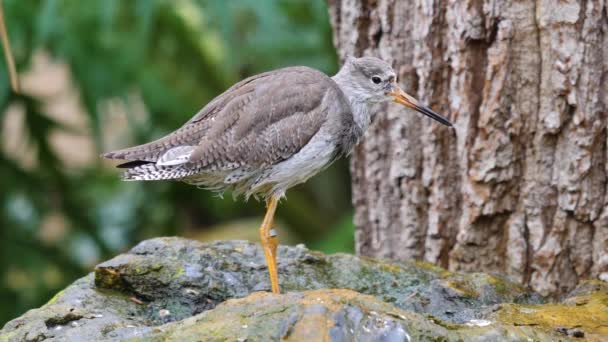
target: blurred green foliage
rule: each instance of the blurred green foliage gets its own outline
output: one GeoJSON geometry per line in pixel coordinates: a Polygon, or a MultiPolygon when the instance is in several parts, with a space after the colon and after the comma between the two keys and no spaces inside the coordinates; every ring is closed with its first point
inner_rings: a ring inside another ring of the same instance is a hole
{"type": "MultiPolygon", "coordinates": [[[[71,0],[4,0],[4,12],[19,72],[30,70],[36,52],[45,51],[55,60],[66,63],[86,116],[87,129],[82,133],[45,112],[44,100],[26,92],[19,94],[10,92],[5,64],[0,65],[0,123],[6,125],[6,111],[17,104],[24,112],[23,137],[33,154],[34,166],[24,168],[5,147],[0,149],[0,289],[0,325],[32,307],[39,306],[67,284],[90,271],[94,263],[112,256],[149,237],[182,234],[187,231],[203,232],[218,223],[245,218],[262,218],[263,205],[254,201],[246,203],[225,199],[187,185],[173,182],[123,183],[118,180],[118,172],[97,158],[86,167],[70,168],[60,157],[50,138],[54,132],[63,131],[89,135],[97,152],[125,146],[108,146],[108,130],[125,129],[131,139],[122,143],[136,144],[161,136],[180,126],[208,101],[240,79],[259,72],[288,65],[308,65],[333,74],[337,67],[324,0],[225,1],[163,0],[122,1],[118,0],[77,1],[71,0]],[[103,126],[109,115],[121,115],[103,110],[102,101],[116,100],[129,108],[133,93],[141,98],[147,115],[143,119],[126,113],[125,127],[103,126]],[[57,239],[45,239],[40,229],[50,217],[59,217],[64,233],[57,239]]],[[[293,239],[327,251],[351,251],[353,243],[348,172],[345,161],[340,161],[319,176],[289,192],[287,201],[281,203],[278,214],[293,239]]]]}

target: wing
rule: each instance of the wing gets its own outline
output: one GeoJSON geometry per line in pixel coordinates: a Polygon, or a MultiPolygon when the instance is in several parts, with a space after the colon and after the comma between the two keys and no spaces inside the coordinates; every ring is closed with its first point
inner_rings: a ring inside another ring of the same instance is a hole
{"type": "Polygon", "coordinates": [[[227,170],[239,168],[259,168],[287,159],[301,149],[314,135],[325,121],[328,114],[324,104],[325,96],[340,96],[341,92],[335,83],[326,75],[316,70],[304,67],[291,67],[257,75],[241,81],[213,100],[181,128],[165,137],[147,144],[105,154],[106,158],[153,162],[159,165],[179,165],[207,169],[216,169],[227,170]]]}

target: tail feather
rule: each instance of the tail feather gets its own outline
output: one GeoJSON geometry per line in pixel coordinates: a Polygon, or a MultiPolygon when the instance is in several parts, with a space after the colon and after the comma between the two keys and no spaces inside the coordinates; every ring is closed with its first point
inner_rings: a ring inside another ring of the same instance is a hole
{"type": "Polygon", "coordinates": [[[127,168],[125,169],[135,168],[135,167],[152,163],[154,162],[147,161],[135,160],[136,161],[131,161],[123,163],[116,165],[117,168],[127,168]]]}
{"type": "Polygon", "coordinates": [[[168,166],[158,165],[154,163],[145,163],[127,169],[123,174],[122,179],[127,181],[136,180],[159,180],[180,179],[194,174],[197,172],[185,168],[181,166],[168,166]]]}

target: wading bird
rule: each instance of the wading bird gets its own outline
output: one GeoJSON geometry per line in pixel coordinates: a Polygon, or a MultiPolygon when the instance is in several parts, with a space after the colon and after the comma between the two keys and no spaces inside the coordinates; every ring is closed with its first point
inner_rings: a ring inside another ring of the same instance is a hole
{"type": "Polygon", "coordinates": [[[276,261],[278,240],[273,228],[273,220],[278,201],[285,195],[287,189],[305,181],[328,166],[339,157],[347,155],[363,136],[374,116],[372,104],[393,101],[411,108],[447,126],[452,126],[446,118],[434,112],[400,89],[394,70],[384,61],[371,57],[354,58],[349,57],[338,73],[332,77],[309,67],[289,67],[256,75],[239,82],[211,101],[179,129],[153,142],[103,154],[105,158],[127,160],[117,167],[125,169],[124,180],[178,180],[220,192],[231,190],[235,196],[241,195],[265,198],[267,210],[260,229],[260,237],[268,268],[272,292],[279,293],[279,286],[276,261]]]}

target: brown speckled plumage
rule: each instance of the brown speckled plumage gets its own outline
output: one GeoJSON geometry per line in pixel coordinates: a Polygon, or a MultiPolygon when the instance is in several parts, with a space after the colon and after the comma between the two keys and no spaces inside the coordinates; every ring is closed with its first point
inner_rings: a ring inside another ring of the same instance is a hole
{"type": "MultiPolygon", "coordinates": [[[[290,67],[254,76],[239,82],[212,101],[183,126],[171,134],[150,143],[104,154],[105,158],[147,162],[133,164],[124,174],[125,180],[144,180],[179,179],[221,191],[231,187],[242,178],[263,176],[264,170],[292,156],[306,144],[327,120],[342,120],[347,127],[352,119],[346,99],[339,87],[325,74],[307,67],[290,67]],[[187,163],[166,166],[155,164],[168,151],[181,146],[193,146],[187,163]],[[342,111],[328,112],[328,103],[323,101],[327,96],[341,102],[342,111]]],[[[351,145],[357,140],[355,130],[336,136],[344,141],[339,146],[351,145]]],[[[241,193],[246,193],[248,189],[239,189],[241,193]]]]}

